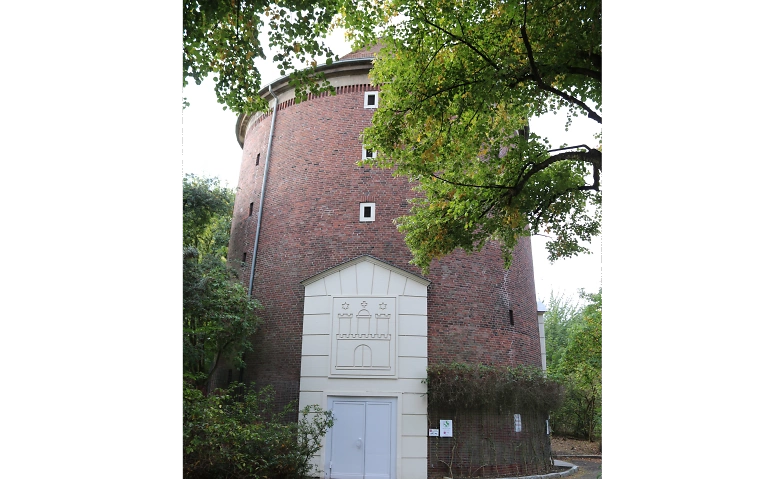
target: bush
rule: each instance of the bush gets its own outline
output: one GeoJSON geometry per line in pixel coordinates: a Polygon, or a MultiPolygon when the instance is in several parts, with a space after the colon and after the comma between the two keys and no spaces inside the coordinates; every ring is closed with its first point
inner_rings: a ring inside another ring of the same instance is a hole
{"type": "Polygon", "coordinates": [[[290,403],[282,412],[272,413],[274,392],[270,386],[255,392],[252,385],[248,387],[235,383],[224,390],[218,389],[206,396],[199,390],[186,383],[184,389],[183,453],[184,477],[193,478],[233,478],[299,479],[315,475],[309,461],[320,449],[321,440],[333,423],[331,413],[318,407],[307,407],[301,411],[301,419],[298,423],[286,422],[283,418],[295,409],[290,403]]]}

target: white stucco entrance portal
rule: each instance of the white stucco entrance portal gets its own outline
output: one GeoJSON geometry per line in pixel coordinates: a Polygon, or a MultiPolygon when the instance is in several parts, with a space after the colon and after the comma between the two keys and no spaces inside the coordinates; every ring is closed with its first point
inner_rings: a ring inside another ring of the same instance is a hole
{"type": "Polygon", "coordinates": [[[370,398],[328,397],[329,408],[334,414],[335,424],[327,436],[326,445],[327,479],[390,479],[395,477],[397,399],[393,398],[370,398]]]}
{"type": "Polygon", "coordinates": [[[427,280],[372,257],[364,255],[329,269],[301,282],[305,289],[302,334],[302,353],[299,406],[314,405],[333,411],[337,420],[323,441],[321,450],[310,461],[318,478],[350,479],[427,479],[427,390],[423,381],[427,376],[427,280]]]}

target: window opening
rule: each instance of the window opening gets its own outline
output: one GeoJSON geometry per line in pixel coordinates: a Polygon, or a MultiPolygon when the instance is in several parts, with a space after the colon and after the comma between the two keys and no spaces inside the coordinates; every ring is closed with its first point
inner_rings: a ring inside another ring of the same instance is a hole
{"type": "Polygon", "coordinates": [[[365,147],[363,147],[362,159],[364,160],[367,159],[376,158],[377,154],[376,150],[371,150],[365,147]]]}
{"type": "Polygon", "coordinates": [[[249,217],[252,216],[253,212],[253,208],[254,204],[253,202],[250,203],[249,212],[249,217]]]}
{"type": "Polygon", "coordinates": [[[246,262],[247,252],[243,252],[242,261],[244,263],[246,262]]]}
{"type": "Polygon", "coordinates": [[[371,92],[365,92],[364,103],[364,108],[375,109],[379,106],[378,105],[379,94],[376,90],[371,92]]]}
{"type": "Polygon", "coordinates": [[[260,157],[260,153],[258,153],[257,156],[255,165],[257,166],[259,165],[260,157]]]}
{"type": "Polygon", "coordinates": [[[375,203],[360,203],[360,222],[370,222],[375,221],[375,203]]]}
{"type": "Polygon", "coordinates": [[[509,317],[510,325],[512,325],[513,327],[514,323],[513,310],[509,310],[509,317]]]}

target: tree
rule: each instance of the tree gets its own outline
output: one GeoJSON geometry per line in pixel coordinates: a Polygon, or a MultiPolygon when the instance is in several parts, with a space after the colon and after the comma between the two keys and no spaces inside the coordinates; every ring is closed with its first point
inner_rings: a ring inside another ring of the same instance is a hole
{"type": "Polygon", "coordinates": [[[488,240],[499,241],[508,267],[513,249],[522,236],[546,235],[550,261],[588,251],[583,244],[600,233],[602,148],[587,137],[583,143],[553,148],[547,139],[530,130],[529,119],[560,109],[568,111],[567,129],[574,116],[583,115],[601,125],[601,0],[527,0],[521,3],[502,0],[320,0],[316,3],[285,0],[276,3],[234,0],[186,0],[184,13],[183,76],[198,82],[215,71],[217,99],[236,113],[266,109],[259,96],[261,81],[252,59],[267,57],[257,37],[265,23],[272,31],[269,48],[280,51],[273,58],[296,88],[298,100],[306,93],[331,89],[315,71],[315,57],[325,53],[329,64],[336,58],[322,40],[332,26],[345,27],[357,47],[381,42],[385,46],[377,56],[371,75],[373,83],[383,85],[382,101],[362,141],[378,155],[362,164],[395,169],[395,174],[409,177],[418,193],[410,214],[397,221],[413,254],[413,262],[427,272],[431,261],[459,248],[469,252],[481,250],[488,240]],[[310,66],[301,72],[292,71],[295,59],[310,66]]]}
{"type": "Polygon", "coordinates": [[[185,377],[204,390],[222,358],[239,367],[243,365],[243,353],[252,348],[248,338],[258,327],[259,319],[255,312],[260,306],[257,301],[249,298],[243,285],[237,280],[235,271],[226,264],[226,255],[234,198],[234,194],[229,188],[221,187],[217,179],[201,178],[188,174],[183,180],[183,353],[185,377]]]}
{"type": "Polygon", "coordinates": [[[561,407],[552,414],[554,430],[587,437],[592,442],[601,425],[602,359],[601,291],[597,294],[582,294],[581,298],[588,302],[579,309],[568,301],[551,296],[550,309],[545,316],[548,362],[547,369],[550,376],[566,385],[565,399],[561,407]],[[552,330],[554,337],[547,336],[552,330]],[[552,353],[553,361],[548,360],[552,353]]]}
{"type": "Polygon", "coordinates": [[[569,342],[570,334],[572,329],[581,323],[581,310],[578,304],[561,295],[557,296],[551,292],[547,310],[544,315],[545,321],[544,326],[546,342],[546,363],[548,370],[556,370],[562,359],[569,342]]]}
{"type": "Polygon", "coordinates": [[[382,102],[362,140],[368,147],[378,151],[376,158],[365,160],[365,164],[391,168],[415,181],[420,196],[414,199],[411,214],[398,220],[415,262],[426,271],[431,261],[459,247],[468,252],[480,250],[488,240],[498,240],[509,265],[513,248],[522,236],[545,233],[550,260],[588,251],[581,243],[599,234],[601,217],[601,149],[588,146],[590,138],[584,144],[555,148],[529,128],[529,119],[564,107],[570,121],[576,115],[583,115],[601,124],[601,4],[599,0],[529,0],[521,3],[491,0],[436,0],[428,2],[404,1],[392,2],[407,20],[387,27],[381,39],[386,46],[378,55],[371,74],[374,83],[383,85],[382,102]]]}
{"type": "Polygon", "coordinates": [[[291,75],[300,92],[300,98],[309,91],[313,93],[328,89],[328,85],[318,84],[324,77],[315,73],[316,57],[325,54],[329,63],[338,58],[325,43],[324,38],[343,4],[352,5],[342,0],[321,0],[317,2],[298,0],[183,0],[183,87],[191,78],[197,85],[211,74],[216,82],[215,92],[219,102],[233,111],[250,113],[267,109],[267,104],[258,97],[263,82],[255,63],[257,58],[266,59],[269,51],[278,50],[273,59],[283,75],[291,75]],[[265,25],[270,29],[269,43],[266,49],[261,43],[259,37],[265,25]],[[308,64],[308,68],[298,71],[294,70],[295,61],[308,64]]]}

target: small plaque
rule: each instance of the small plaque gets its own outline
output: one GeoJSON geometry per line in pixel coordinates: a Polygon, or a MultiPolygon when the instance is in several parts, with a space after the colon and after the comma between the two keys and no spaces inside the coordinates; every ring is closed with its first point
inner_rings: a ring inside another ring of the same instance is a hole
{"type": "Polygon", "coordinates": [[[452,437],[452,433],[453,421],[451,420],[440,420],[440,437],[452,437]]]}
{"type": "Polygon", "coordinates": [[[429,436],[432,437],[438,437],[439,435],[439,429],[429,429],[429,436]]]}

